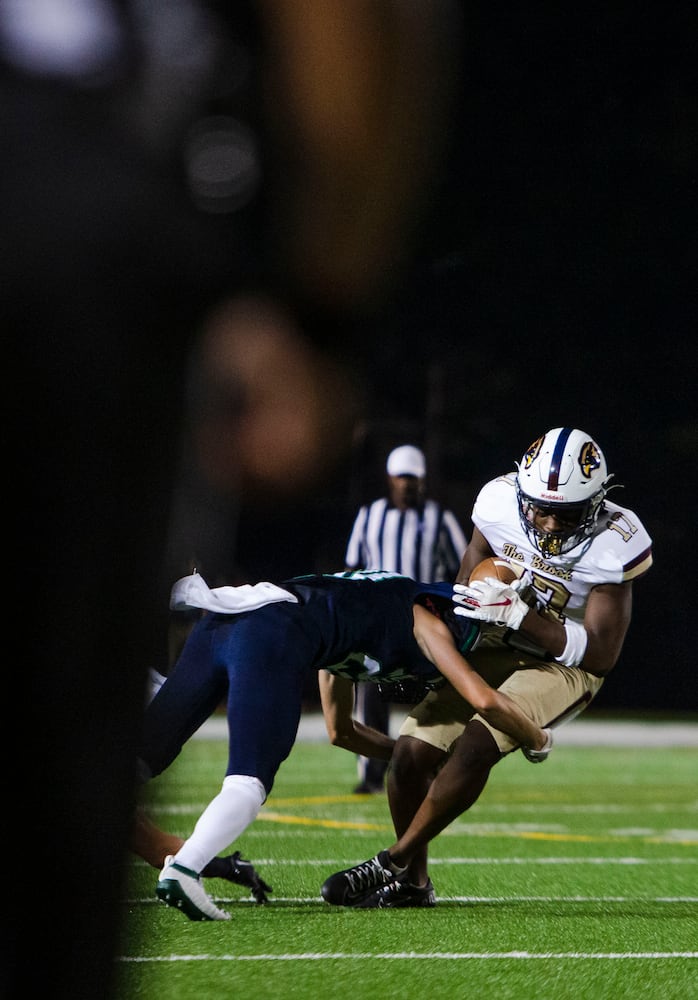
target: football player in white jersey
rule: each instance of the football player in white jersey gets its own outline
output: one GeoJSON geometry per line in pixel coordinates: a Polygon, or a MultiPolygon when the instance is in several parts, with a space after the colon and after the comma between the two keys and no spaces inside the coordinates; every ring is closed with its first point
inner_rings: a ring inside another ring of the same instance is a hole
{"type": "MultiPolygon", "coordinates": [[[[603,453],[591,436],[580,429],[555,428],[542,435],[525,451],[517,470],[487,483],[477,497],[472,514],[473,532],[457,578],[465,605],[457,613],[497,625],[468,656],[473,666],[488,682],[506,694],[542,727],[553,728],[579,714],[591,702],[619,657],[631,619],[632,586],[652,565],[651,539],[636,514],[606,498],[612,483],[603,453]],[[508,561],[520,577],[511,586],[494,579],[466,583],[475,565],[491,555],[508,561]]],[[[509,738],[486,723],[448,684],[430,693],[406,718],[394,749],[388,783],[389,803],[398,841],[370,861],[330,876],[323,886],[323,897],[330,903],[363,907],[434,906],[435,894],[427,870],[427,843],[478,799],[495,764],[518,746],[509,738]]],[[[548,755],[524,751],[528,759],[535,763],[548,755]]]]}

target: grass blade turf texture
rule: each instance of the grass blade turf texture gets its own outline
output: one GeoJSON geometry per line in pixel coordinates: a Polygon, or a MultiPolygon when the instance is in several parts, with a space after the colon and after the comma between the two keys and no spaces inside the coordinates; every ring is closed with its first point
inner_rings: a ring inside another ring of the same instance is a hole
{"type": "MultiPolygon", "coordinates": [[[[320,885],[331,872],[367,858],[393,841],[386,796],[352,796],[356,768],[352,755],[320,743],[298,743],[279,773],[276,786],[255,823],[236,845],[273,887],[269,905],[257,906],[244,889],[220,880],[205,881],[216,903],[231,913],[231,921],[195,924],[155,901],[156,872],[134,857],[128,862],[123,939],[118,960],[119,999],[211,1000],[217,997],[355,1000],[392,997],[446,1000],[472,995],[508,1000],[537,996],[541,1000],[636,1000],[698,1000],[698,826],[697,753],[695,747],[559,747],[543,767],[531,767],[519,753],[496,767],[479,802],[431,845],[431,871],[438,902],[435,909],[368,911],[330,907],[319,898],[320,885]]],[[[226,744],[205,738],[192,740],[167,774],[153,783],[152,814],[165,828],[186,836],[205,804],[220,786],[226,744]]]]}

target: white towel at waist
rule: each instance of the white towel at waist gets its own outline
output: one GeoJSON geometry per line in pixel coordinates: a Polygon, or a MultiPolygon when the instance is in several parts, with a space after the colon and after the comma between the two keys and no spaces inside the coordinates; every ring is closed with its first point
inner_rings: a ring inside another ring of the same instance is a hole
{"type": "Polygon", "coordinates": [[[256,609],[272,603],[284,601],[298,603],[298,598],[288,591],[269,582],[261,582],[254,585],[224,586],[211,589],[197,572],[177,580],[173,586],[170,598],[170,608],[174,610],[201,609],[224,614],[233,614],[256,609]]]}

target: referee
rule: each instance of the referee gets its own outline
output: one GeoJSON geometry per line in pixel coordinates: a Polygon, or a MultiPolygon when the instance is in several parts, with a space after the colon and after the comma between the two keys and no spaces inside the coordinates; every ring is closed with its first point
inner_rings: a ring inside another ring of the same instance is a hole
{"type": "MultiPolygon", "coordinates": [[[[375,569],[399,573],[424,582],[454,580],[466,547],[466,539],[460,524],[452,512],[444,508],[435,500],[426,498],[426,461],[423,452],[414,445],[400,445],[389,453],[386,466],[388,495],[361,507],[355,519],[346,550],[345,565],[348,570],[375,569]]],[[[389,730],[390,702],[381,696],[379,684],[361,683],[356,685],[355,715],[360,722],[387,734],[389,730]]],[[[358,761],[359,782],[354,793],[383,793],[387,762],[359,756],[358,761]]]]}

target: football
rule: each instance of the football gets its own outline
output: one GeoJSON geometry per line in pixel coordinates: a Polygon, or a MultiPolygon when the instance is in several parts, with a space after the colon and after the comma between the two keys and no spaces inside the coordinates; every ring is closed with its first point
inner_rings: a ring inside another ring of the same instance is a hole
{"type": "Polygon", "coordinates": [[[493,577],[507,584],[512,582],[518,578],[521,574],[517,567],[513,566],[505,559],[498,557],[491,557],[485,559],[475,566],[470,575],[469,582],[473,582],[477,580],[483,580],[487,577],[493,577]]]}

